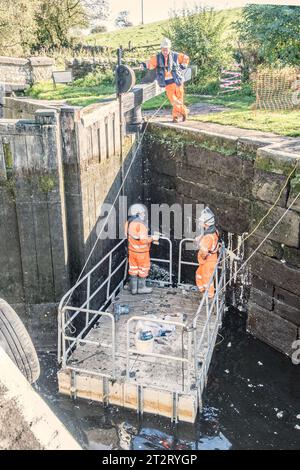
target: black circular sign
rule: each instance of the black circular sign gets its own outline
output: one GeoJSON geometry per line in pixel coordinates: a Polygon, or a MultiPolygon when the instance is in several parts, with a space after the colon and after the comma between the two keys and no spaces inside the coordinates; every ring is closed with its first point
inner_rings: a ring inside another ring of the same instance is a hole
{"type": "Polygon", "coordinates": [[[134,72],[129,66],[125,65],[121,65],[117,67],[116,72],[116,77],[117,89],[118,93],[127,93],[135,85],[136,81],[135,73],[134,72]]]}

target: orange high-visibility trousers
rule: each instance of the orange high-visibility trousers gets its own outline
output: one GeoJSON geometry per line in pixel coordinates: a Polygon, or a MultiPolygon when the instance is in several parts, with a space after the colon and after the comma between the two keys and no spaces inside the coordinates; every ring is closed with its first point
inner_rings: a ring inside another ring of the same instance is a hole
{"type": "MultiPolygon", "coordinates": [[[[196,272],[196,284],[199,289],[202,293],[206,290],[217,263],[217,260],[213,259],[208,259],[210,260],[204,260],[203,264],[200,264],[196,272]]],[[[215,291],[214,287],[214,283],[212,282],[209,288],[208,293],[209,298],[213,298],[214,296],[215,291]]]]}
{"type": "Polygon", "coordinates": [[[177,118],[181,116],[187,116],[187,112],[188,112],[186,107],[184,104],[184,87],[183,85],[179,86],[174,83],[173,83],[166,86],[166,93],[168,98],[170,102],[173,107],[173,113],[172,111],[173,118],[177,118]]]}
{"type": "Polygon", "coordinates": [[[137,277],[144,278],[148,277],[148,276],[150,269],[150,253],[149,251],[141,253],[139,253],[129,250],[128,253],[129,271],[128,271],[131,276],[135,276],[137,277]]]}

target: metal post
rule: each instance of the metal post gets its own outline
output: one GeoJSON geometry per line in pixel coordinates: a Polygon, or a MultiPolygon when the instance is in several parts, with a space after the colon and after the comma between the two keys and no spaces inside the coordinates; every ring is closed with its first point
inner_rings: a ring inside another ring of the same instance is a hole
{"type": "Polygon", "coordinates": [[[215,290],[216,294],[215,294],[217,297],[215,305],[216,310],[216,314],[217,322],[219,319],[219,297],[220,299],[219,292],[219,286],[218,273],[218,269],[217,267],[216,274],[216,281],[215,290]]]}
{"type": "Polygon", "coordinates": [[[66,356],[66,352],[65,335],[65,309],[63,309],[61,315],[62,313],[62,367],[65,368],[66,366],[67,359],[66,356]]]}
{"type": "Polygon", "coordinates": [[[116,357],[116,329],[115,320],[116,319],[112,318],[112,375],[114,380],[116,377],[116,366],[115,361],[116,357]]]}
{"type": "Polygon", "coordinates": [[[126,379],[129,380],[130,376],[130,351],[129,353],[130,345],[130,328],[129,330],[130,321],[127,321],[127,335],[126,340],[127,344],[126,355],[126,379]]]}
{"type": "Polygon", "coordinates": [[[178,284],[182,283],[181,282],[181,270],[182,254],[182,245],[183,241],[184,240],[180,241],[179,248],[179,255],[178,272],[178,284]]]}
{"type": "MultiPolygon", "coordinates": [[[[124,180],[124,175],[123,154],[123,106],[122,93],[119,93],[119,86],[117,92],[118,90],[117,96],[118,94],[119,108],[119,117],[120,139],[120,155],[121,177],[121,184],[123,184],[124,180]]],[[[117,58],[118,70],[122,63],[122,59],[123,51],[122,46],[120,46],[117,51],[117,58]]],[[[117,72],[117,85],[119,85],[119,74],[117,72]]],[[[124,198],[124,187],[123,185],[121,194],[124,198]]],[[[124,211],[124,205],[125,203],[123,198],[123,200],[123,213],[124,211]]]]}
{"type": "MultiPolygon", "coordinates": [[[[90,308],[90,286],[91,288],[90,279],[90,274],[87,279],[87,310],[91,309],[90,308]]],[[[86,328],[88,325],[89,318],[89,314],[87,311],[86,316],[86,328]]]]}
{"type": "Polygon", "coordinates": [[[112,252],[110,252],[109,261],[109,271],[108,276],[107,289],[106,300],[108,300],[110,296],[111,277],[112,271],[112,252]]]}
{"type": "Polygon", "coordinates": [[[141,0],[141,8],[142,22],[142,26],[144,23],[144,0],[141,0]]]}
{"type": "Polygon", "coordinates": [[[207,344],[209,348],[210,332],[210,318],[209,301],[208,294],[207,290],[205,294],[206,298],[206,307],[207,325],[207,344]]]}

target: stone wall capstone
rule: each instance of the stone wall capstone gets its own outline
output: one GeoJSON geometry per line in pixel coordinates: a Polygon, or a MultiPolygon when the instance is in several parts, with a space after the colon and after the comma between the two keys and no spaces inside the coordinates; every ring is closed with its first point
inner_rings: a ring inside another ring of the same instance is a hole
{"type": "Polygon", "coordinates": [[[0,56],[0,83],[9,85],[13,85],[24,88],[36,82],[51,79],[54,66],[54,59],[46,57],[17,58],[13,57],[8,57],[0,56]]]}

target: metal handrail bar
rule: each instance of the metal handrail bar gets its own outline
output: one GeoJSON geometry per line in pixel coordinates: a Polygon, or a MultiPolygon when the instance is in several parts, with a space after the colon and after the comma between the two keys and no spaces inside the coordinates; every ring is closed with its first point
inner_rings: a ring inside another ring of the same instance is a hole
{"type": "Polygon", "coordinates": [[[177,322],[173,320],[165,320],[146,318],[142,316],[134,316],[129,319],[127,323],[127,338],[126,361],[126,376],[128,381],[130,378],[130,354],[143,355],[143,356],[156,357],[164,359],[174,360],[182,362],[190,362],[187,358],[173,356],[162,354],[146,352],[138,351],[130,347],[130,326],[133,321],[146,321],[150,323],[156,323],[172,325],[177,326],[182,328],[186,328],[186,324],[181,322],[177,322]]]}
{"type": "MultiPolygon", "coordinates": [[[[112,377],[115,378],[115,319],[114,315],[109,312],[103,311],[99,311],[83,309],[80,313],[84,313],[89,314],[105,316],[111,319],[112,325],[112,342],[111,346],[112,350],[112,377]]],[[[65,329],[63,329],[62,337],[63,349],[64,354],[63,355],[63,367],[67,367],[67,357],[66,353],[65,344],[66,338],[65,329]]],[[[74,309],[71,307],[64,307],[62,311],[62,321],[64,327],[65,321],[65,311],[74,309]]],[[[87,342],[87,340],[80,338],[81,342],[87,342]]],[[[78,340],[79,339],[75,338],[75,345],[78,340]]],[[[99,342],[95,342],[95,344],[99,345],[99,342]]]]}
{"type": "MultiPolygon", "coordinates": [[[[87,306],[89,310],[90,303],[97,294],[106,286],[107,286],[105,301],[100,307],[99,312],[105,307],[114,296],[116,292],[122,285],[126,279],[127,269],[125,268],[124,276],[122,280],[110,295],[111,279],[122,267],[128,261],[126,256],[113,271],[111,270],[113,253],[127,240],[123,239],[104,256],[80,281],[67,292],[61,301],[59,306],[58,315],[58,361],[61,362],[61,358],[65,364],[66,358],[76,343],[75,338],[62,355],[62,333],[66,338],[66,329],[75,319],[79,314],[86,311],[87,306]],[[80,307],[63,306],[66,299],[76,288],[82,284],[87,279],[87,295],[85,300],[80,307]],[[101,266],[106,259],[109,259],[108,276],[95,291],[91,295],[91,276],[95,270],[101,266]],[[64,307],[71,307],[67,309],[76,312],[62,324],[62,314],[64,307]]],[[[172,243],[169,238],[162,236],[159,239],[168,241],[169,247],[169,255],[168,259],[151,258],[151,261],[163,262],[169,264],[169,281],[151,281],[154,282],[158,282],[161,284],[168,285],[172,284],[172,272],[173,268],[172,259],[172,243]]],[[[99,313],[93,315],[93,317],[89,319],[89,314],[86,312],[86,325],[76,338],[82,338],[84,334],[90,327],[99,314],[99,313]]]]}
{"type": "Polygon", "coordinates": [[[77,282],[75,284],[62,298],[59,305],[59,309],[63,307],[63,303],[68,296],[70,296],[78,286],[82,284],[99,266],[104,263],[108,257],[122,245],[126,240],[127,242],[126,238],[124,239],[123,239],[105,255],[90,271],[77,282]]]}

